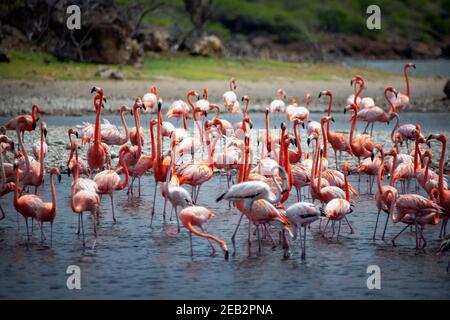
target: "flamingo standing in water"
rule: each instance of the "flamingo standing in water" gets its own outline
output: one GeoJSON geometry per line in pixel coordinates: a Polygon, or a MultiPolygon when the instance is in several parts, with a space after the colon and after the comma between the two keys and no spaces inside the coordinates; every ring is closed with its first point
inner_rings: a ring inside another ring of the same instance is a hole
{"type": "Polygon", "coordinates": [[[160,182],[165,182],[166,178],[167,172],[170,166],[170,155],[163,158],[162,149],[162,117],[161,113],[162,101],[158,101],[157,122],[157,131],[156,148],[155,157],[153,160],[152,169],[153,167],[153,174],[155,182],[152,211],[151,212],[151,226],[152,224],[155,211],[156,201],[156,196],[158,184],[160,182]]]}
{"type": "Polygon", "coordinates": [[[378,189],[374,196],[378,212],[373,234],[372,240],[376,240],[376,234],[379,218],[381,211],[387,212],[386,220],[381,239],[384,240],[386,230],[389,219],[389,210],[393,201],[397,198],[397,190],[393,186],[389,185],[382,185],[381,182],[383,172],[385,168],[384,164],[385,156],[382,146],[378,143],[375,147],[378,149],[381,155],[381,164],[378,169],[377,176],[377,185],[378,189]]]}
{"type": "Polygon", "coordinates": [[[286,105],[285,104],[284,99],[286,99],[286,92],[282,89],[277,89],[275,98],[270,104],[269,109],[271,113],[275,113],[277,114],[276,118],[278,121],[278,117],[279,113],[284,113],[286,109],[286,105]]]}
{"type": "MultiPolygon", "coordinates": [[[[39,140],[34,143],[33,144],[32,148],[33,154],[36,160],[39,160],[41,155],[41,148],[43,148],[43,154],[44,158],[45,158],[48,152],[48,146],[45,140],[45,138],[43,142],[41,145],[41,140],[39,140]]],[[[47,131],[47,124],[45,121],[41,121],[45,131],[47,131]]]]}
{"type": "Polygon", "coordinates": [[[443,220],[442,225],[440,232],[440,236],[441,238],[447,234],[447,227],[448,221],[450,217],[450,190],[444,188],[444,163],[446,160],[445,156],[447,140],[445,135],[441,133],[442,134],[436,135],[432,134],[426,139],[429,140],[433,139],[438,141],[442,144],[441,155],[439,165],[439,169],[438,192],[439,196],[438,197],[438,203],[444,210],[441,215],[443,220]]]}
{"type": "Polygon", "coordinates": [[[323,234],[325,234],[326,228],[329,222],[332,221],[332,234],[330,239],[332,239],[335,233],[334,227],[335,221],[339,222],[338,228],[338,232],[336,238],[337,239],[340,233],[341,225],[342,220],[345,219],[350,229],[350,233],[353,233],[353,229],[351,225],[346,216],[353,212],[352,206],[355,206],[350,199],[350,195],[348,185],[347,176],[348,168],[348,164],[345,160],[344,165],[345,193],[345,199],[339,198],[335,198],[329,201],[326,205],[324,210],[325,214],[328,218],[327,224],[323,230],[323,234]]]}
{"type": "Polygon", "coordinates": [[[69,128],[68,131],[70,150],[69,158],[66,164],[69,177],[71,171],[76,164],[77,166],[78,164],[80,173],[86,175],[86,176],[90,176],[90,171],[89,169],[82,160],[83,159],[76,159],[74,156],[76,150],[77,152],[78,148],[78,143],[75,142],[78,140],[72,140],[72,135],[73,135],[78,139],[79,135],[78,131],[74,130],[73,128],[69,128]]]}
{"type": "Polygon", "coordinates": [[[122,105],[119,110],[120,114],[121,121],[124,129],[124,134],[122,135],[117,127],[115,126],[110,129],[101,132],[102,142],[103,142],[110,146],[114,145],[121,146],[125,144],[129,141],[129,133],[127,125],[124,117],[124,113],[129,112],[133,116],[133,111],[127,105],[122,105]]]}
{"type": "Polygon", "coordinates": [[[31,115],[26,114],[17,116],[13,118],[9,121],[2,127],[8,130],[16,131],[18,136],[18,140],[19,144],[24,137],[24,132],[26,131],[30,132],[35,130],[38,122],[39,118],[38,114],[42,114],[41,107],[37,104],[33,104],[32,109],[31,115]]]}
{"type": "Polygon", "coordinates": [[[237,96],[235,92],[236,88],[237,88],[235,79],[231,77],[230,82],[230,91],[225,92],[223,95],[223,102],[226,109],[231,113],[239,113],[242,111],[241,110],[237,96]]]}
{"type": "Polygon", "coordinates": [[[376,105],[373,99],[374,98],[368,97],[361,98],[359,102],[357,103],[358,100],[360,95],[365,88],[366,88],[365,84],[365,80],[360,75],[356,75],[354,79],[352,80],[351,81],[351,85],[355,87],[355,83],[359,85],[359,89],[356,94],[353,102],[348,104],[350,105],[353,103],[357,105],[360,110],[376,105]]]}
{"type": "Polygon", "coordinates": [[[50,172],[50,182],[52,198],[52,203],[42,203],[39,209],[35,205],[39,202],[35,200],[34,205],[36,212],[35,220],[40,223],[41,229],[41,239],[45,241],[45,235],[43,231],[43,226],[44,222],[49,222],[51,227],[50,240],[50,246],[52,246],[52,240],[53,226],[54,220],[56,216],[57,211],[56,194],[55,187],[53,179],[54,176],[57,176],[59,183],[61,180],[61,176],[60,171],[57,167],[53,167],[50,172]]]}
{"type": "Polygon", "coordinates": [[[395,99],[393,103],[395,111],[400,111],[398,112],[404,111],[409,106],[410,100],[410,85],[408,75],[408,69],[412,67],[412,68],[416,68],[415,64],[411,63],[406,63],[404,66],[404,74],[406,85],[406,94],[402,94],[402,93],[397,94],[395,99]]]}
{"type": "Polygon", "coordinates": [[[97,185],[99,195],[109,194],[111,200],[112,214],[114,223],[116,222],[114,206],[114,202],[113,198],[114,192],[122,190],[128,186],[129,177],[129,173],[125,163],[124,162],[124,156],[129,150],[128,146],[124,146],[119,153],[119,163],[123,169],[125,174],[125,178],[121,183],[120,176],[113,170],[105,170],[99,173],[95,176],[94,181],[97,185]]]}
{"type": "MultiPolygon", "coordinates": [[[[349,144],[353,155],[358,158],[358,165],[362,164],[361,163],[361,158],[367,158],[369,157],[374,158],[374,152],[373,154],[374,147],[374,143],[369,135],[365,134],[362,134],[355,137],[354,136],[355,129],[358,111],[358,106],[355,104],[350,105],[350,109],[354,111],[354,115],[352,118],[352,122],[351,129],[349,137],[349,144]]],[[[360,192],[359,187],[360,189],[360,173],[358,176],[358,192],[360,192]]],[[[344,109],[344,113],[347,111],[344,109]]]]}
{"type": "Polygon", "coordinates": [[[306,122],[309,118],[309,114],[310,94],[308,93],[307,92],[306,97],[305,106],[299,106],[296,99],[293,98],[291,101],[291,104],[286,107],[286,113],[287,119],[288,121],[292,121],[296,119],[300,120],[302,122],[306,122]]]}
{"type": "MultiPolygon", "coordinates": [[[[337,151],[339,151],[339,158],[342,162],[342,152],[346,152],[353,156],[351,149],[349,144],[347,135],[342,132],[334,132],[330,131],[330,123],[328,120],[327,125],[327,129],[326,133],[327,139],[334,151],[335,155],[335,159],[336,169],[338,169],[338,164],[337,151]]],[[[328,113],[328,117],[331,117],[332,97],[333,95],[331,90],[327,90],[319,93],[318,99],[319,98],[324,95],[328,96],[329,98],[328,113]]]]}
{"type": "Polygon", "coordinates": [[[193,257],[192,234],[194,234],[207,239],[212,249],[212,253],[215,254],[215,249],[210,240],[214,241],[219,244],[219,245],[224,252],[224,258],[228,260],[229,254],[226,242],[210,234],[206,233],[205,228],[206,228],[206,224],[210,218],[214,217],[215,215],[212,211],[204,207],[198,206],[190,206],[183,209],[180,213],[180,219],[183,226],[189,230],[190,244],[190,253],[193,257]],[[198,226],[201,230],[201,232],[195,229],[194,226],[198,226]]]}
{"type": "Polygon", "coordinates": [[[151,148],[151,155],[146,155],[142,154],[132,169],[131,175],[132,179],[130,187],[130,192],[133,196],[133,188],[134,182],[137,177],[138,181],[138,195],[141,196],[141,177],[149,171],[153,166],[153,161],[155,157],[155,146],[153,128],[156,123],[157,123],[156,119],[151,119],[150,124],[151,148]]]}
{"type": "MultiPolygon", "coordinates": [[[[137,146],[145,144],[144,143],[144,130],[141,126],[140,121],[140,117],[137,108],[141,109],[144,111],[146,110],[145,106],[142,101],[143,100],[139,97],[138,96],[135,100],[135,105],[134,103],[133,111],[135,119],[135,127],[132,128],[130,132],[130,141],[133,146],[137,146]],[[139,128],[139,133],[137,129],[137,128],[139,128]]],[[[140,155],[141,154],[139,154],[138,159],[140,155]]]]}
{"type": "MultiPolygon", "coordinates": [[[[3,152],[4,148],[8,145],[10,146],[11,150],[14,150],[14,142],[6,136],[2,135],[1,137],[0,135],[0,141],[7,141],[5,142],[0,142],[0,163],[1,171],[0,194],[0,198],[11,192],[14,192],[15,188],[15,183],[11,181],[9,182],[7,181],[5,169],[5,165],[3,162],[3,152]]],[[[0,220],[3,220],[6,216],[4,211],[1,205],[0,206],[0,214],[1,212],[0,220]]],[[[19,193],[22,193],[22,190],[20,189],[19,193]]],[[[8,163],[8,165],[12,165],[10,164],[8,163]]]]}
{"type": "Polygon", "coordinates": [[[111,161],[109,147],[105,144],[101,142],[100,122],[101,116],[101,110],[103,107],[103,101],[107,101],[104,96],[103,89],[96,87],[91,89],[91,93],[96,93],[94,99],[94,103],[96,114],[95,131],[94,136],[94,140],[92,144],[89,148],[87,152],[87,156],[88,164],[91,170],[96,171],[101,170],[104,166],[106,164],[110,165],[111,161]]]}
{"type": "MultiPolygon", "coordinates": [[[[98,219],[98,212],[100,204],[100,198],[97,192],[97,187],[95,182],[91,183],[83,183],[79,177],[79,170],[80,168],[78,164],[75,164],[73,168],[73,176],[74,180],[72,185],[71,194],[71,206],[74,213],[78,214],[78,229],[77,234],[79,234],[81,228],[83,242],[83,246],[85,246],[85,238],[83,218],[83,212],[91,212],[94,222],[94,231],[95,237],[97,237],[96,226],[96,216],[98,219]],[[93,189],[87,187],[91,185],[96,187],[93,189]]],[[[77,150],[76,153],[77,156],[77,150]]]]}

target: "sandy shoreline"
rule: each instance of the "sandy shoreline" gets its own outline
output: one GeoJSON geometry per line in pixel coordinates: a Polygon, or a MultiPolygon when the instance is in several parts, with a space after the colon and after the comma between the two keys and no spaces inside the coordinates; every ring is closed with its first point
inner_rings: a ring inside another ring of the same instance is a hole
{"type": "MultiPolygon", "coordinates": [[[[152,85],[157,85],[160,94],[166,102],[164,108],[168,107],[173,100],[184,99],[186,91],[193,89],[199,92],[206,86],[209,90],[211,102],[220,102],[223,92],[228,91],[228,82],[223,80],[193,81],[164,78],[152,82],[140,81],[114,81],[110,80],[92,81],[38,81],[16,80],[0,80],[0,116],[8,116],[26,112],[28,113],[32,104],[36,102],[40,104],[45,114],[60,115],[80,115],[93,111],[90,89],[95,85],[104,88],[108,101],[104,113],[115,113],[121,104],[132,104],[134,97],[145,94],[152,85]]],[[[295,97],[302,102],[307,91],[312,95],[311,109],[314,113],[326,109],[325,100],[318,101],[317,96],[321,90],[332,89],[334,96],[333,106],[339,109],[343,107],[346,99],[353,91],[348,79],[322,80],[281,80],[238,81],[237,96],[249,95],[252,99],[250,110],[255,112],[264,111],[272,99],[277,88],[283,88],[287,93],[288,98],[295,97]]],[[[444,100],[443,88],[447,79],[437,78],[413,78],[411,82],[412,104],[409,111],[424,112],[448,111],[450,106],[450,100],[444,100]]],[[[391,85],[399,90],[404,91],[404,81],[402,77],[381,81],[372,81],[367,78],[367,88],[363,96],[370,96],[375,98],[377,104],[386,108],[383,92],[386,86],[391,85]]]]}

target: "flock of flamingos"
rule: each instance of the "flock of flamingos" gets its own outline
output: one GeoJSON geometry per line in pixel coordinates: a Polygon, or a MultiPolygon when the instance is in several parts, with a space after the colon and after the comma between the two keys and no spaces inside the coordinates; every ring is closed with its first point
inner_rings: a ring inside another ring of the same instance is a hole
{"type": "MultiPolygon", "coordinates": [[[[121,105],[120,113],[125,132],[106,121],[101,122],[101,113],[106,99],[104,91],[96,86],[92,89],[96,119],[94,124],[85,123],[81,130],[69,129],[70,153],[67,163],[68,175],[72,175],[71,208],[78,217],[78,235],[82,234],[83,247],[85,243],[83,213],[90,214],[96,240],[102,196],[108,195],[111,201],[112,217],[115,223],[114,194],[127,188],[129,197],[134,196],[136,183],[140,197],[140,178],[151,171],[155,181],[153,204],[156,200],[158,185],[165,201],[163,218],[166,222],[166,202],[171,203],[180,232],[180,224],[189,230],[191,255],[193,234],[207,239],[214,254],[213,241],[218,244],[228,260],[229,253],[226,241],[206,232],[206,224],[215,214],[207,208],[196,203],[202,185],[212,178],[216,169],[227,175],[227,191],[219,196],[216,201],[226,201],[242,213],[231,239],[235,253],[235,238],[243,218],[248,219],[248,249],[250,255],[252,235],[257,236],[260,251],[262,238],[271,241],[274,247],[281,244],[285,258],[290,255],[289,242],[299,237],[303,260],[305,253],[307,228],[315,221],[319,221],[319,231],[325,235],[331,222],[331,237],[339,237],[341,224],[354,232],[348,217],[361,190],[361,174],[368,175],[367,193],[371,193],[375,179],[377,187],[374,197],[377,213],[373,234],[375,241],[380,214],[386,217],[381,239],[384,239],[389,221],[405,224],[403,230],[392,238],[392,244],[409,226],[416,234],[416,251],[421,251],[427,244],[423,231],[425,227],[441,224],[440,238],[445,237],[450,211],[450,194],[444,174],[446,139],[445,134],[432,134],[426,138],[422,135],[420,124],[400,124],[399,112],[406,110],[410,102],[409,69],[416,66],[409,63],[404,66],[406,89],[404,94],[391,87],[385,89],[384,94],[389,111],[384,111],[369,97],[361,97],[365,88],[365,80],[359,75],[350,81],[354,92],[348,99],[344,112],[350,113],[350,134],[332,131],[332,94],[330,90],[320,92],[319,98],[329,101],[328,111],[318,123],[309,119],[309,94],[303,107],[293,98],[288,106],[285,102],[286,94],[282,89],[276,90],[276,98],[266,110],[266,130],[256,137],[250,133],[253,125],[248,112],[250,99],[247,95],[239,99],[236,94],[236,81],[230,79],[230,90],[223,94],[223,111],[242,114],[242,121],[234,124],[220,117],[221,107],[208,101],[208,90],[204,88],[202,99],[196,91],[188,91],[186,101],[178,100],[171,105],[166,116],[183,122],[183,126],[177,127],[162,118],[162,100],[154,86],[142,97],[136,97],[133,108],[121,105]],[[394,120],[396,124],[391,136],[394,147],[385,151],[382,144],[373,140],[372,133],[375,122],[387,123],[394,120]],[[145,130],[140,123],[139,112],[157,114],[149,122],[151,140],[149,144],[150,154],[143,154],[145,130]],[[354,187],[347,180],[349,164],[341,158],[343,152],[358,160],[358,186],[354,187]],[[434,141],[442,145],[438,174],[430,168],[432,155],[429,146],[434,141]],[[313,146],[314,153],[302,152],[299,125],[306,131],[308,145],[313,146]],[[111,146],[120,146],[118,166],[112,168],[111,146]],[[330,168],[327,158],[328,144],[334,150],[336,168],[330,168]],[[134,115],[135,127],[128,131],[124,117],[125,112],[134,115]],[[363,133],[358,135],[354,129],[358,120],[368,122],[363,133]],[[79,155],[79,138],[87,149],[86,164],[79,155]],[[293,187],[296,191],[297,202],[286,208],[285,202],[292,195],[293,187]],[[280,125],[278,130],[271,128],[268,123],[272,114],[280,125]],[[418,195],[419,185],[429,197],[418,195]],[[193,130],[188,130],[187,121],[193,121],[193,130]],[[306,186],[309,192],[306,196],[301,193],[306,186]],[[416,189],[410,194],[410,181],[416,189]],[[188,191],[183,185],[190,185],[192,190],[188,191]]],[[[1,128],[0,142],[1,180],[1,197],[13,192],[15,210],[26,219],[28,242],[30,238],[28,220],[37,221],[41,228],[41,241],[46,240],[42,225],[47,221],[52,228],[58,210],[54,179],[61,179],[60,168],[55,167],[50,170],[51,202],[45,202],[36,192],[44,181],[47,127],[39,106],[34,104],[30,115],[17,115],[1,128]],[[40,129],[40,139],[34,143],[31,156],[23,145],[24,133],[40,129]],[[6,136],[9,130],[17,133],[18,151],[11,137],[6,136]],[[15,156],[10,160],[7,153],[11,153],[15,156]],[[27,192],[34,186],[34,194],[27,192]]],[[[440,250],[447,250],[450,245],[445,239],[440,250]]],[[[155,215],[154,205],[151,214],[151,224],[155,215]]]]}

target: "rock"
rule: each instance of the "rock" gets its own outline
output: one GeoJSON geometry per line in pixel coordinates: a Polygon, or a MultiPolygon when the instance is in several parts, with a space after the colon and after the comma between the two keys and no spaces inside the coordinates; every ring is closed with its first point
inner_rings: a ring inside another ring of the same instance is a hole
{"type": "Polygon", "coordinates": [[[137,40],[141,43],[144,51],[161,52],[168,51],[170,46],[169,42],[170,40],[170,35],[168,31],[164,29],[160,28],[146,28],[148,29],[141,30],[137,36],[137,40]]]}
{"type": "Polygon", "coordinates": [[[450,99],[450,81],[449,79],[446,83],[446,85],[445,85],[443,90],[446,95],[447,99],[450,99]]]}
{"type": "Polygon", "coordinates": [[[10,63],[10,58],[6,52],[4,52],[1,48],[0,51],[0,63],[10,63]]]}
{"type": "Polygon", "coordinates": [[[211,55],[221,56],[223,53],[224,47],[222,41],[216,36],[213,35],[209,36],[205,36],[197,40],[194,44],[192,48],[192,54],[206,56],[213,56],[211,55]]]}
{"type": "Polygon", "coordinates": [[[99,77],[108,79],[117,80],[124,80],[125,78],[124,74],[122,72],[118,71],[116,71],[106,66],[100,66],[96,71],[95,76],[99,76],[99,77]]]}
{"type": "Polygon", "coordinates": [[[422,42],[415,42],[411,44],[411,54],[412,58],[436,58],[442,55],[442,49],[438,47],[430,45],[426,43],[422,42]]]}

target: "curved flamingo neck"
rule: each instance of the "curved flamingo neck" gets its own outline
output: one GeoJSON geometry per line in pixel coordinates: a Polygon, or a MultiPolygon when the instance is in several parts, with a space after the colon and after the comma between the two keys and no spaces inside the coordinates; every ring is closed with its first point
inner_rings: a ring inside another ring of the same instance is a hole
{"type": "Polygon", "coordinates": [[[313,175],[317,177],[319,161],[319,141],[317,137],[316,142],[316,147],[314,155],[314,165],[315,163],[313,170],[313,175]]]}
{"type": "Polygon", "coordinates": [[[33,122],[36,122],[37,120],[37,114],[36,114],[39,110],[40,112],[40,109],[38,105],[34,104],[32,107],[32,112],[31,114],[33,122]]]}
{"type": "Polygon", "coordinates": [[[357,101],[358,98],[362,92],[364,88],[364,81],[362,80],[360,81],[355,81],[355,91],[356,93],[354,97],[354,104],[358,106],[357,101]],[[359,85],[358,91],[356,91],[356,83],[360,84],[359,85]]]}
{"type": "Polygon", "coordinates": [[[352,152],[353,154],[353,139],[355,128],[357,117],[357,112],[355,109],[354,115],[352,120],[352,124],[349,136],[349,143],[350,149],[352,152]]]}
{"type": "Polygon", "coordinates": [[[415,136],[415,141],[414,158],[414,172],[416,175],[419,164],[418,153],[419,155],[419,142],[420,132],[417,130],[416,129],[415,136]]]}
{"type": "MultiPolygon", "coordinates": [[[[329,98],[329,102],[327,115],[330,116],[331,116],[332,100],[332,95],[330,92],[329,98]]],[[[330,123],[328,120],[327,125],[327,134],[329,133],[330,127],[330,123]]]]}
{"type": "Polygon", "coordinates": [[[191,96],[193,96],[195,95],[191,92],[189,92],[186,98],[192,110],[193,114],[193,119],[199,131],[199,136],[201,144],[203,144],[203,132],[200,124],[198,121],[194,104],[192,102],[190,99],[191,96]]]}
{"type": "Polygon", "coordinates": [[[70,149],[69,160],[67,162],[67,168],[69,165],[71,160],[72,160],[74,152],[73,150],[74,146],[73,141],[71,136],[72,132],[70,131],[68,131],[69,139],[70,149]]]}
{"type": "Polygon", "coordinates": [[[404,73],[406,84],[406,96],[410,97],[410,86],[409,79],[407,71],[408,70],[408,66],[405,66],[404,69],[404,73]]]}
{"type": "Polygon", "coordinates": [[[377,177],[377,183],[378,191],[381,195],[382,191],[382,188],[381,179],[384,168],[384,162],[385,156],[383,150],[381,150],[381,164],[378,170],[377,177]]]}
{"type": "Polygon", "coordinates": [[[16,209],[18,205],[19,193],[19,170],[18,166],[15,171],[15,182],[14,199],[14,205],[16,209]]]}
{"type": "Polygon", "coordinates": [[[155,158],[155,143],[154,139],[153,124],[151,120],[150,123],[150,128],[151,144],[151,155],[153,161],[155,158]]]}
{"type": "Polygon", "coordinates": [[[52,215],[54,215],[56,211],[57,201],[56,196],[56,192],[53,178],[54,174],[52,173],[50,176],[50,182],[52,198],[52,203],[50,213],[52,215]]]}
{"type": "Polygon", "coordinates": [[[396,119],[396,124],[393,129],[391,133],[391,138],[392,142],[396,144],[397,142],[395,140],[394,135],[400,124],[400,119],[398,115],[394,115],[394,116],[396,119]]]}
{"type": "Polygon", "coordinates": [[[439,190],[439,198],[442,202],[444,191],[444,183],[443,185],[444,180],[443,175],[444,171],[444,167],[446,148],[446,140],[445,138],[443,142],[442,140],[441,159],[440,157],[439,171],[440,169],[439,176],[438,186],[439,190]]]}
{"type": "Polygon", "coordinates": [[[431,160],[431,158],[429,157],[427,157],[427,163],[425,167],[424,178],[424,183],[426,183],[428,179],[429,173],[429,167],[431,160]]]}
{"type": "Polygon", "coordinates": [[[122,155],[119,160],[119,162],[124,171],[125,177],[124,181],[120,183],[116,189],[117,190],[122,190],[126,187],[128,186],[129,178],[129,172],[127,167],[124,161],[122,155]]]}
{"type": "Polygon", "coordinates": [[[310,96],[308,93],[306,96],[305,107],[308,111],[309,110],[310,102],[310,96]]]}
{"type": "Polygon", "coordinates": [[[393,161],[391,170],[390,174],[391,172],[390,186],[394,186],[394,171],[397,165],[397,153],[394,153],[393,157],[393,161]]]}
{"type": "Polygon", "coordinates": [[[271,151],[271,144],[269,130],[269,114],[270,113],[266,112],[265,120],[266,132],[266,144],[267,152],[270,153],[271,151]]]}
{"type": "Polygon", "coordinates": [[[349,202],[350,202],[349,187],[347,178],[348,170],[347,166],[344,166],[344,175],[345,191],[345,199],[349,202]]]}
{"type": "Polygon", "coordinates": [[[99,94],[97,94],[94,98],[94,105],[96,109],[96,117],[94,135],[94,141],[93,143],[98,146],[100,145],[101,139],[101,123],[100,125],[101,112],[103,97],[103,95],[99,94]]]}
{"type": "Polygon", "coordinates": [[[156,163],[160,165],[157,165],[158,170],[159,168],[162,163],[162,138],[161,134],[162,120],[161,112],[162,111],[158,110],[157,119],[158,117],[157,130],[157,138],[156,145],[157,143],[156,150],[156,163]]]}
{"type": "MultiPolygon", "coordinates": [[[[42,181],[44,174],[44,133],[43,128],[41,125],[41,130],[40,143],[41,143],[40,147],[40,151],[39,158],[40,156],[39,163],[40,161],[39,176],[39,180],[42,181]]],[[[41,123],[42,125],[42,122],[41,123]]]]}
{"type": "Polygon", "coordinates": [[[389,112],[392,113],[392,112],[396,112],[396,111],[395,107],[390,99],[387,94],[388,91],[391,91],[387,89],[384,92],[384,94],[385,98],[388,103],[390,107],[390,108],[389,112]]]}
{"type": "Polygon", "coordinates": [[[317,184],[317,192],[319,195],[320,197],[321,193],[321,180],[322,168],[322,164],[323,156],[318,155],[319,159],[318,178],[317,184]]]}
{"type": "Polygon", "coordinates": [[[141,127],[140,122],[139,108],[135,102],[135,106],[133,107],[135,122],[136,130],[137,144],[138,148],[137,152],[137,156],[138,160],[141,156],[142,150],[141,127]]]}
{"type": "Polygon", "coordinates": [[[299,136],[297,127],[299,124],[299,122],[295,123],[294,121],[294,135],[297,142],[297,150],[296,157],[297,155],[298,159],[301,159],[302,155],[302,151],[301,140],[300,136],[299,136]]]}
{"type": "Polygon", "coordinates": [[[25,158],[26,172],[28,173],[30,170],[30,161],[28,155],[28,154],[21,138],[20,132],[17,130],[18,139],[21,150],[22,148],[23,155],[25,158]]]}
{"type": "Polygon", "coordinates": [[[124,128],[124,139],[127,141],[129,137],[129,133],[126,121],[125,122],[124,114],[125,110],[121,110],[120,114],[121,118],[121,121],[124,128]]]}
{"type": "Polygon", "coordinates": [[[187,123],[186,116],[186,112],[187,111],[183,112],[183,126],[184,130],[188,131],[187,130],[187,123]]]}
{"type": "Polygon", "coordinates": [[[326,132],[324,128],[324,124],[322,120],[321,123],[322,136],[323,142],[323,150],[324,148],[323,157],[326,158],[327,158],[327,139],[326,132]]]}
{"type": "Polygon", "coordinates": [[[201,237],[212,240],[219,244],[222,247],[224,242],[218,238],[210,234],[207,234],[199,231],[194,228],[193,228],[191,220],[186,223],[186,228],[192,233],[200,237],[201,237]]]}

